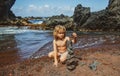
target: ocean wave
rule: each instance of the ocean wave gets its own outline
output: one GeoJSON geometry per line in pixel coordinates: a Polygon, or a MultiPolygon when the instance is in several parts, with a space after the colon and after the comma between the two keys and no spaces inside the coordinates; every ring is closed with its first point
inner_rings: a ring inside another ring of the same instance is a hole
{"type": "Polygon", "coordinates": [[[11,28],[1,28],[0,30],[0,34],[18,34],[28,32],[36,32],[40,33],[53,32],[48,30],[48,31],[41,30],[37,30],[27,29],[23,29],[11,28]]]}

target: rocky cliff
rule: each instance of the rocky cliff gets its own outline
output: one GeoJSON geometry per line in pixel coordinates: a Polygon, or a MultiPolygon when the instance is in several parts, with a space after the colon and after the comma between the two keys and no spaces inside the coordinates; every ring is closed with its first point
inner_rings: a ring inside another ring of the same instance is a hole
{"type": "Polygon", "coordinates": [[[0,0],[0,21],[5,20],[7,20],[15,18],[15,16],[11,10],[10,10],[13,5],[14,4],[16,0],[0,0]]]}
{"type": "Polygon", "coordinates": [[[114,31],[118,30],[119,32],[120,28],[120,1],[118,0],[109,0],[108,6],[103,10],[96,12],[85,11],[83,10],[88,10],[88,8],[82,7],[81,5],[81,7],[78,5],[75,10],[74,15],[74,21],[79,28],[94,30],[101,30],[106,31],[110,30],[114,31]]]}
{"type": "Polygon", "coordinates": [[[64,14],[58,15],[50,17],[49,18],[45,20],[45,23],[47,26],[49,30],[51,28],[52,30],[55,26],[61,24],[59,25],[63,25],[69,30],[73,29],[72,22],[73,24],[73,18],[66,16],[64,14]]]}

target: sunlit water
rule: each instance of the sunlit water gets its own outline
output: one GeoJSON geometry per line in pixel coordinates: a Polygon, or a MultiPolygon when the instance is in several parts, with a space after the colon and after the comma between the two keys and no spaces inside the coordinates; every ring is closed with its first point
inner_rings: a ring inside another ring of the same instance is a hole
{"type": "MultiPolygon", "coordinates": [[[[20,55],[18,56],[22,59],[33,57],[34,58],[42,57],[40,56],[47,55],[52,49],[52,39],[53,41],[52,31],[35,30],[27,29],[27,27],[20,27],[22,28],[14,27],[0,27],[0,54],[2,50],[3,51],[6,51],[4,52],[11,50],[17,49],[17,51],[16,55],[20,55]],[[49,44],[49,45],[46,44],[50,43],[49,44]]],[[[99,45],[105,42],[107,41],[105,40],[108,40],[112,43],[114,43],[116,39],[119,39],[119,35],[114,35],[116,34],[111,35],[108,33],[96,32],[92,33],[94,32],[78,32],[79,38],[78,37],[78,41],[74,46],[74,48],[84,48],[88,47],[95,46],[99,45]]],[[[67,35],[69,35],[72,33],[70,32],[69,31],[67,35]]]]}
{"type": "Polygon", "coordinates": [[[43,46],[51,41],[52,41],[53,37],[52,36],[52,31],[46,31],[38,30],[34,30],[28,29],[24,27],[25,28],[21,28],[13,27],[14,28],[10,27],[1,27],[0,30],[0,51],[3,51],[11,49],[9,48],[16,49],[17,47],[18,53],[19,54],[21,58],[29,58],[33,53],[37,51],[43,46]],[[14,46],[11,46],[12,45],[14,46]]]}
{"type": "Polygon", "coordinates": [[[42,24],[43,22],[43,20],[37,19],[32,19],[34,20],[30,20],[28,21],[34,24],[42,24]]]}

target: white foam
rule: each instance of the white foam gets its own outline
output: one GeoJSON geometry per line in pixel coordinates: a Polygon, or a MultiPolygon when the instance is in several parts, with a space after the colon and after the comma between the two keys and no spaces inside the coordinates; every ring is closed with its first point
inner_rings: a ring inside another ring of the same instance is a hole
{"type": "Polygon", "coordinates": [[[21,28],[20,29],[18,28],[13,28],[5,27],[1,28],[0,26],[0,34],[16,34],[28,32],[41,32],[39,33],[46,32],[51,32],[53,31],[49,31],[39,30],[35,30],[24,28],[25,29],[21,28]]]}

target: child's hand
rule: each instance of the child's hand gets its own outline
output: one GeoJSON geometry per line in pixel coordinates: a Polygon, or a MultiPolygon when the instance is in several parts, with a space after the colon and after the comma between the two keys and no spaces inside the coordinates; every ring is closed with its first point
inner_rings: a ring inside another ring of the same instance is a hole
{"type": "Polygon", "coordinates": [[[54,62],[54,64],[57,68],[58,66],[58,62],[54,62]]]}
{"type": "Polygon", "coordinates": [[[78,35],[74,32],[75,33],[72,33],[73,38],[76,38],[77,36],[78,35]]]}

